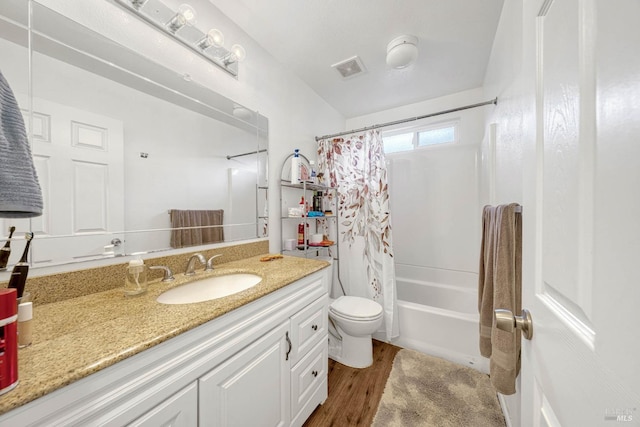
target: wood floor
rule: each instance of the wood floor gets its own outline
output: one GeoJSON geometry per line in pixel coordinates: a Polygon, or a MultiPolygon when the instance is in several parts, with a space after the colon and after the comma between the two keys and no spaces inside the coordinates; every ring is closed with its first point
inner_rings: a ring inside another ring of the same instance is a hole
{"type": "Polygon", "coordinates": [[[330,359],[329,363],[328,386],[328,397],[324,404],[317,408],[306,422],[304,427],[323,427],[370,426],[374,417],[386,383],[391,370],[394,357],[401,348],[393,345],[373,340],[373,365],[364,369],[356,369],[345,366],[330,359]]]}

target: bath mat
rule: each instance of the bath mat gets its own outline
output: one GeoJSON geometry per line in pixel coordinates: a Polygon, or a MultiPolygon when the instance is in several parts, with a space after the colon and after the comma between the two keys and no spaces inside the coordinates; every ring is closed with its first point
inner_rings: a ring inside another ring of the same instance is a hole
{"type": "Polygon", "coordinates": [[[470,426],[486,427],[505,426],[505,421],[496,394],[487,375],[470,368],[408,349],[402,349],[397,353],[376,414],[372,425],[376,427],[415,426],[451,427],[470,426]]]}

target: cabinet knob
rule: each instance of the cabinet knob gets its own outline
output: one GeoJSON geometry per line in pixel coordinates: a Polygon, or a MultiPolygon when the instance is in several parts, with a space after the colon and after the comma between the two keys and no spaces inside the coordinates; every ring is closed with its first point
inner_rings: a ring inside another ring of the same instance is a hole
{"type": "Polygon", "coordinates": [[[318,371],[314,370],[313,372],[312,370],[312,374],[315,378],[316,377],[318,376],[318,371]]]}
{"type": "Polygon", "coordinates": [[[318,327],[318,325],[314,324],[313,326],[312,324],[312,329],[315,331],[317,331],[318,327]]]}

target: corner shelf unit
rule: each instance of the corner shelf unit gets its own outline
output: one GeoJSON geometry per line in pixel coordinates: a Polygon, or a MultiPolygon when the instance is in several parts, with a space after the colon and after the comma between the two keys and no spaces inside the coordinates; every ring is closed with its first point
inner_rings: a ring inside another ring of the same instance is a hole
{"type": "MultiPolygon", "coordinates": [[[[281,172],[280,195],[281,217],[281,254],[305,257],[330,256],[335,260],[339,260],[337,207],[334,203],[337,199],[337,189],[309,182],[292,183],[284,177],[290,176],[291,154],[284,161],[281,172]],[[323,192],[323,207],[325,211],[331,210],[331,215],[313,217],[305,216],[288,216],[288,208],[298,206],[301,196],[306,201],[310,201],[315,192],[323,192]],[[333,244],[325,246],[317,246],[309,243],[311,234],[324,234],[333,244]],[[304,224],[303,240],[304,244],[298,245],[297,240],[298,224],[304,224]],[[289,239],[296,239],[294,250],[287,250],[284,242],[289,239]]],[[[310,163],[304,155],[300,154],[301,161],[309,167],[310,163]]]]}

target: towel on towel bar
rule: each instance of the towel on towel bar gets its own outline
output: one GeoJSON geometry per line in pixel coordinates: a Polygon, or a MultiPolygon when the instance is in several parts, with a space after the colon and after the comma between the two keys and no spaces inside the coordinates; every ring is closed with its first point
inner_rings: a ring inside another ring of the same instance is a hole
{"type": "Polygon", "coordinates": [[[483,227],[479,269],[478,304],[480,316],[480,351],[483,356],[490,358],[490,379],[497,391],[503,394],[515,394],[515,381],[520,369],[520,349],[521,331],[507,332],[497,329],[493,323],[493,313],[496,308],[508,309],[516,315],[521,314],[521,280],[522,224],[521,215],[517,214],[518,204],[494,206],[485,206],[483,210],[483,227]]]}
{"type": "Polygon", "coordinates": [[[169,211],[171,223],[171,227],[174,229],[171,234],[171,247],[177,248],[211,243],[224,242],[223,221],[223,210],[174,210],[169,211]]]}
{"type": "Polygon", "coordinates": [[[42,215],[43,205],[42,195],[33,161],[23,118],[15,97],[6,79],[0,71],[0,217],[9,218],[28,218],[42,215]]]}

